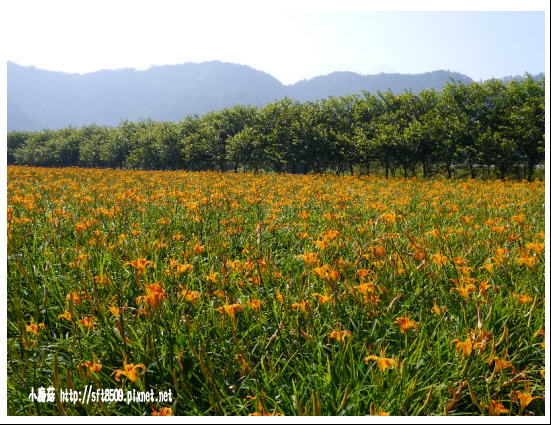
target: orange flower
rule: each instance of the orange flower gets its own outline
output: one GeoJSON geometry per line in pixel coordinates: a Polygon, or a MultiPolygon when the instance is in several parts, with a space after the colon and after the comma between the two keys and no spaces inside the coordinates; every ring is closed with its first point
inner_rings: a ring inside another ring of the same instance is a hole
{"type": "Polygon", "coordinates": [[[339,331],[332,331],[329,336],[328,341],[329,343],[329,339],[335,339],[340,343],[344,343],[344,341],[347,337],[348,339],[352,338],[352,334],[350,331],[346,330],[343,330],[339,331]]]}
{"type": "Polygon", "coordinates": [[[394,368],[395,366],[395,360],[389,358],[379,357],[374,355],[370,355],[364,360],[367,364],[371,358],[372,359],[376,360],[380,371],[385,372],[387,368],[394,368]]]}
{"type": "Polygon", "coordinates": [[[177,269],[176,272],[176,276],[179,276],[183,273],[189,271],[191,274],[193,271],[193,266],[189,264],[184,264],[184,265],[177,263],[175,264],[177,269]]]}
{"type": "Polygon", "coordinates": [[[144,258],[140,258],[138,259],[133,261],[125,262],[125,264],[127,264],[131,265],[137,269],[139,274],[142,274],[147,267],[155,267],[155,263],[144,258]]]}
{"type": "Polygon", "coordinates": [[[306,307],[310,308],[310,303],[307,301],[303,300],[299,302],[301,303],[293,303],[291,306],[293,310],[297,310],[300,309],[304,314],[306,311],[306,307]]]}
{"type": "Polygon", "coordinates": [[[219,272],[214,272],[204,277],[207,279],[207,280],[212,282],[215,283],[217,282],[217,274],[218,276],[219,272]]]}
{"type": "Polygon", "coordinates": [[[34,323],[34,317],[31,317],[31,324],[26,327],[27,332],[31,332],[32,333],[36,336],[38,336],[38,329],[44,329],[45,327],[45,325],[43,323],[37,324],[34,323]]]}
{"type": "Polygon", "coordinates": [[[375,285],[371,282],[367,282],[359,286],[353,287],[356,289],[363,295],[367,297],[371,295],[374,291],[375,285]]]}
{"type": "Polygon", "coordinates": [[[509,252],[507,249],[499,248],[494,250],[494,257],[490,257],[499,265],[501,265],[502,264],[505,257],[509,252]]]}
{"type": "Polygon", "coordinates": [[[441,267],[445,264],[449,263],[449,258],[439,253],[436,254],[432,255],[432,258],[435,263],[440,267],[441,267]]]}
{"type": "Polygon", "coordinates": [[[217,289],[219,290],[214,291],[213,294],[214,295],[215,295],[222,299],[226,296],[225,295],[224,291],[217,289]]]}
{"type": "Polygon", "coordinates": [[[92,372],[98,373],[101,371],[102,365],[97,363],[94,355],[93,358],[93,363],[90,361],[86,361],[81,363],[80,366],[88,367],[87,371],[87,375],[85,376],[89,377],[91,371],[92,372]]]}
{"type": "Polygon", "coordinates": [[[193,248],[193,253],[198,255],[201,254],[205,247],[204,245],[200,245],[199,243],[196,243],[193,248]]]}
{"type": "Polygon", "coordinates": [[[408,318],[402,317],[398,317],[394,323],[396,323],[400,324],[401,328],[401,332],[403,333],[408,329],[413,327],[417,329],[418,328],[418,324],[417,324],[412,320],[408,318]]]}
{"type": "Polygon", "coordinates": [[[219,312],[228,314],[233,321],[235,318],[235,313],[238,311],[242,311],[243,309],[242,305],[236,303],[236,304],[229,305],[227,304],[219,308],[218,309],[219,312]]]}
{"type": "Polygon", "coordinates": [[[137,369],[140,368],[142,369],[142,372],[145,372],[146,368],[144,364],[127,364],[127,356],[125,353],[123,364],[124,369],[118,369],[114,371],[111,375],[115,374],[115,379],[120,382],[120,375],[123,375],[133,382],[136,383],[139,377],[139,373],[137,369]]]}
{"type": "Polygon", "coordinates": [[[522,413],[523,412],[529,404],[535,399],[543,399],[543,397],[537,396],[532,396],[529,392],[529,387],[527,387],[526,390],[527,393],[523,393],[519,391],[513,391],[514,402],[515,401],[520,401],[522,413]]]}
{"type": "Polygon", "coordinates": [[[152,416],[173,416],[172,411],[172,409],[167,407],[163,407],[158,413],[155,409],[154,411],[153,409],[152,416]]]}
{"type": "Polygon", "coordinates": [[[119,318],[119,308],[115,306],[111,305],[113,306],[109,307],[109,310],[115,318],[119,318]]]}
{"type": "Polygon", "coordinates": [[[469,298],[469,294],[474,292],[476,289],[475,285],[471,284],[467,284],[467,285],[458,286],[450,290],[450,294],[453,290],[455,290],[462,296],[468,299],[469,298]]]}
{"type": "Polygon", "coordinates": [[[523,258],[519,258],[516,260],[518,264],[524,264],[531,269],[534,269],[535,267],[535,263],[537,263],[537,258],[535,257],[521,257],[523,258]]]}
{"type": "Polygon", "coordinates": [[[70,312],[66,312],[63,314],[58,315],[58,320],[61,320],[61,318],[64,318],[69,321],[72,321],[72,318],[70,312]]]}
{"type": "Polygon", "coordinates": [[[186,294],[185,295],[186,300],[192,303],[196,303],[194,302],[201,297],[201,295],[199,291],[191,291],[181,290],[180,293],[182,295],[186,294]]]}
{"type": "Polygon", "coordinates": [[[442,306],[441,308],[436,305],[436,300],[434,300],[434,306],[431,308],[434,313],[441,317],[441,314],[442,310],[447,310],[447,308],[446,306],[442,306]]]}
{"type": "Polygon", "coordinates": [[[326,278],[327,274],[328,266],[326,265],[318,267],[317,267],[313,269],[313,273],[319,277],[323,279],[326,278]]]}
{"type": "Polygon", "coordinates": [[[485,297],[489,296],[488,295],[487,291],[494,286],[492,285],[488,285],[488,281],[480,281],[479,284],[479,290],[481,294],[485,297]]]}
{"type": "Polygon", "coordinates": [[[86,299],[90,301],[92,300],[91,297],[83,292],[79,295],[76,291],[74,291],[72,292],[66,296],[66,300],[70,300],[72,298],[74,304],[77,305],[79,304],[81,298],[84,299],[86,299]]]}
{"type": "Polygon", "coordinates": [[[323,240],[317,240],[312,243],[320,248],[320,250],[325,250],[327,247],[327,241],[323,240]]]}
{"type": "Polygon", "coordinates": [[[525,295],[521,295],[519,294],[513,293],[513,297],[518,299],[518,300],[521,305],[528,302],[532,302],[533,300],[533,298],[525,295]]]}
{"type": "Polygon", "coordinates": [[[312,293],[312,297],[318,296],[319,298],[319,304],[320,306],[329,301],[332,302],[333,302],[333,298],[332,298],[328,296],[322,295],[318,293],[314,293],[313,295],[312,293]]]}
{"type": "Polygon", "coordinates": [[[95,322],[98,320],[94,317],[86,317],[84,318],[79,320],[79,321],[83,327],[95,330],[94,322],[95,322]]]}
{"type": "Polygon", "coordinates": [[[457,341],[455,349],[458,353],[462,351],[462,356],[467,357],[471,354],[473,347],[471,336],[469,335],[465,341],[461,341],[458,339],[451,341],[450,345],[457,341]]]}
{"type": "Polygon", "coordinates": [[[249,307],[260,312],[261,312],[261,304],[266,304],[264,303],[266,302],[255,299],[249,302],[249,307]]]}
{"type": "Polygon", "coordinates": [[[502,404],[493,400],[491,400],[491,405],[486,406],[489,410],[489,414],[492,415],[498,415],[498,416],[503,413],[508,414],[509,410],[505,408],[502,404]]]}
{"type": "Polygon", "coordinates": [[[161,301],[166,298],[166,294],[162,287],[161,282],[157,282],[153,284],[147,285],[146,290],[146,296],[141,296],[136,298],[136,303],[139,304],[145,302],[149,303],[153,310],[158,306],[159,306],[161,301]]]}
{"type": "Polygon", "coordinates": [[[312,265],[316,263],[318,258],[318,255],[315,253],[304,253],[306,254],[298,255],[297,258],[299,257],[303,259],[308,265],[312,265]]]}
{"type": "Polygon", "coordinates": [[[489,263],[480,267],[480,269],[484,268],[485,269],[491,274],[493,273],[493,269],[494,265],[493,263],[489,263]]]}
{"type": "MultiPolygon", "coordinates": [[[[361,269],[356,272],[357,276],[358,274],[362,280],[368,276],[372,276],[373,275],[371,271],[368,269],[361,269]]],[[[369,257],[369,254],[365,254],[368,255],[369,257]]]]}
{"type": "Polygon", "coordinates": [[[512,368],[513,372],[513,373],[517,373],[515,368],[510,362],[506,360],[507,354],[506,352],[504,355],[503,361],[497,357],[495,357],[488,362],[489,366],[490,365],[495,362],[495,370],[496,372],[500,372],[505,369],[508,368],[512,368]]]}

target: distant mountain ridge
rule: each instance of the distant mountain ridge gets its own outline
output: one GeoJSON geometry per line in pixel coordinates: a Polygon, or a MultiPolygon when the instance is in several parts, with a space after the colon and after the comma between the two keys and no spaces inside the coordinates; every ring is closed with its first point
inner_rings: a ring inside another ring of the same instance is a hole
{"type": "Polygon", "coordinates": [[[396,93],[406,90],[419,91],[426,88],[440,89],[452,78],[467,84],[473,81],[469,76],[454,72],[441,70],[419,74],[392,74],[362,75],[352,72],[337,72],[300,81],[291,85],[284,85],[271,75],[244,65],[212,61],[210,62],[155,66],[143,71],[133,69],[105,70],[84,74],[70,74],[22,66],[12,62],[7,63],[7,96],[8,100],[7,121],[8,130],[24,130],[33,131],[45,128],[54,129],[71,126],[77,127],[92,124],[117,126],[122,118],[135,121],[145,118],[162,121],[177,121],[189,114],[201,114],[239,104],[263,106],[268,103],[286,96],[299,101],[316,100],[333,96],[347,95],[365,90],[373,93],[390,89],[396,93]]]}

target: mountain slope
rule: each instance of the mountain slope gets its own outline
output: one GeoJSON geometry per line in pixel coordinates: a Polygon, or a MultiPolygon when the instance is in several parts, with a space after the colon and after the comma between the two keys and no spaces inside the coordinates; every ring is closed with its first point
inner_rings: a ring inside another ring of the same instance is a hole
{"type": "Polygon", "coordinates": [[[201,114],[237,104],[247,104],[261,106],[285,96],[301,101],[326,98],[331,95],[338,96],[359,92],[363,90],[374,92],[391,88],[396,94],[410,89],[416,92],[425,88],[440,89],[452,77],[465,83],[472,81],[468,76],[448,71],[437,71],[414,75],[396,74],[361,75],[353,72],[336,72],[285,86],[271,75],[244,65],[212,61],[210,62],[157,66],[141,72],[133,69],[105,70],[80,75],[42,70],[8,62],[8,130],[39,130],[44,127],[55,129],[71,125],[77,127],[92,123],[115,126],[123,119],[134,121],[144,118],[177,121],[189,114],[201,114]]]}

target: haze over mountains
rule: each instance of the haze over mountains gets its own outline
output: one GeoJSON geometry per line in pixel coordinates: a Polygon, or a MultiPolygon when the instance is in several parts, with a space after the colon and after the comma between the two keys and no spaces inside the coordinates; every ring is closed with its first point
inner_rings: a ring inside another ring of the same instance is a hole
{"type": "Polygon", "coordinates": [[[426,88],[440,89],[452,78],[467,84],[473,81],[470,77],[456,72],[442,70],[418,74],[383,73],[375,75],[363,75],[352,72],[337,72],[300,81],[291,85],[284,85],[271,75],[244,65],[212,61],[208,62],[158,66],[138,71],[133,69],[105,70],[84,74],[69,74],[22,66],[12,62],[7,63],[7,130],[37,131],[46,128],[54,129],[72,126],[77,127],[92,124],[117,126],[122,118],[134,121],[147,118],[160,121],[177,121],[189,114],[201,114],[239,104],[263,106],[268,103],[286,96],[299,101],[314,100],[360,92],[364,90],[374,93],[378,90],[384,91],[389,88],[395,93],[411,90],[416,92],[426,88]]]}

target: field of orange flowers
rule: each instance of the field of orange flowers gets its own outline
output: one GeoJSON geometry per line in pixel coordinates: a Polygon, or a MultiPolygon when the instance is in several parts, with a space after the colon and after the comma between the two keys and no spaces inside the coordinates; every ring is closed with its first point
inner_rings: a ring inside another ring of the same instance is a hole
{"type": "Polygon", "coordinates": [[[545,385],[544,183],[398,179],[309,175],[273,175],[8,167],[7,316],[7,414],[20,415],[367,415],[544,415],[545,385]],[[85,389],[170,392],[173,401],[156,402],[90,401],[67,402],[60,397],[60,391],[85,389]],[[29,396],[41,389],[55,388],[45,402],[29,396]]]}

